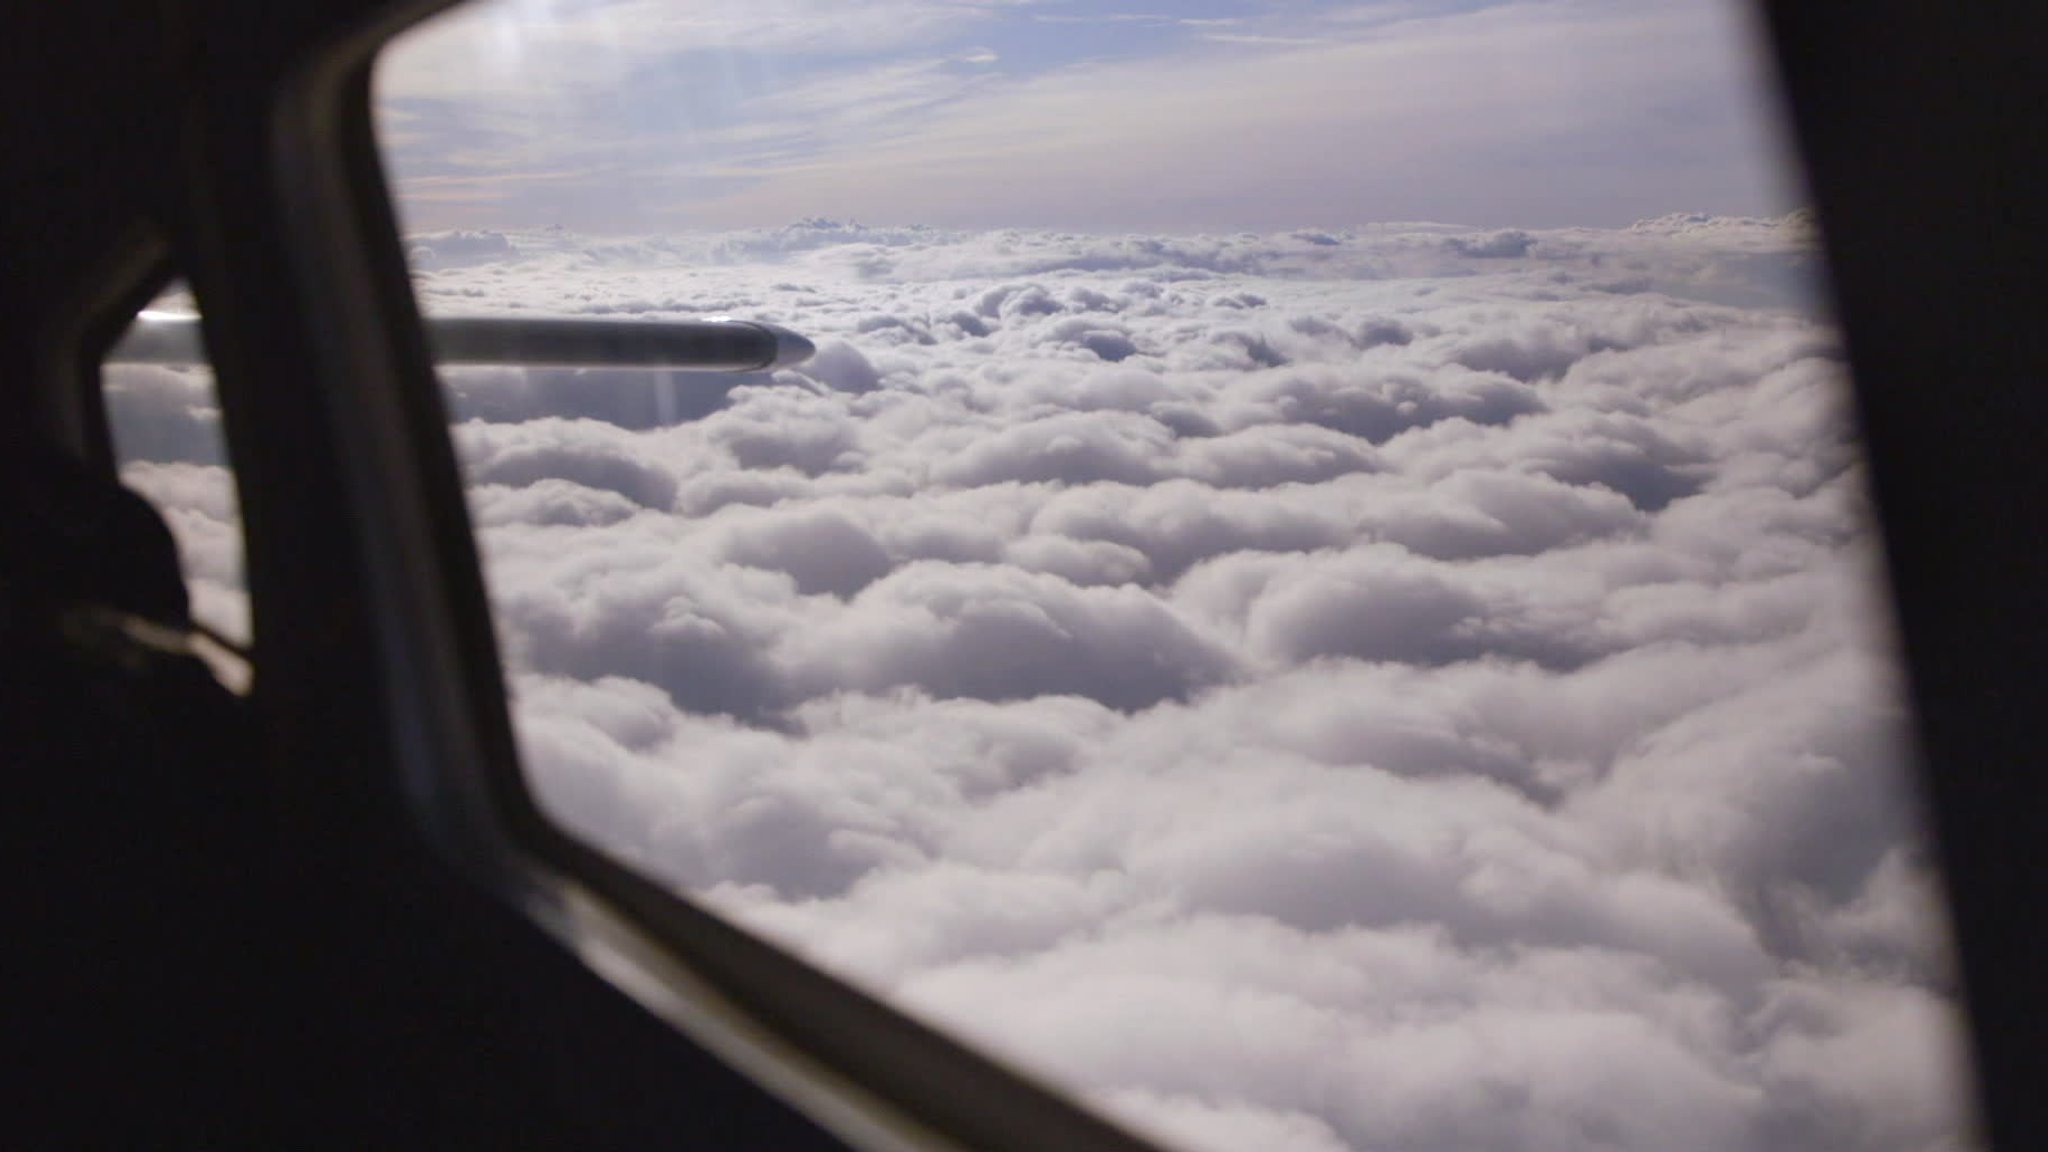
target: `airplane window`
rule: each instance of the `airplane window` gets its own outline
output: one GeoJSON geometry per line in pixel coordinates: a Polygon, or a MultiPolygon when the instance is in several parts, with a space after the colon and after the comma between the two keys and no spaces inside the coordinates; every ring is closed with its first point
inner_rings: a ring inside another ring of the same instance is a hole
{"type": "Polygon", "coordinates": [[[443,370],[533,793],[563,827],[695,901],[1056,1082],[1162,1141],[1195,1150],[1961,1148],[1975,1140],[1944,910],[1909,777],[1910,736],[1839,339],[1825,308],[1817,243],[1747,9],[1718,0],[1340,3],[1191,0],[1127,9],[1071,3],[485,0],[422,26],[389,47],[377,74],[379,130],[428,319],[768,322],[809,343],[713,366],[448,362],[443,370]]]}
{"type": "MultiPolygon", "coordinates": [[[[121,481],[154,504],[169,526],[178,546],[195,622],[234,649],[247,649],[252,637],[250,612],[243,576],[243,542],[238,506],[213,377],[196,333],[196,311],[189,292],[178,283],[151,301],[102,365],[102,393],[121,481]]],[[[200,650],[231,687],[246,687],[247,666],[207,646],[200,650]]]]}

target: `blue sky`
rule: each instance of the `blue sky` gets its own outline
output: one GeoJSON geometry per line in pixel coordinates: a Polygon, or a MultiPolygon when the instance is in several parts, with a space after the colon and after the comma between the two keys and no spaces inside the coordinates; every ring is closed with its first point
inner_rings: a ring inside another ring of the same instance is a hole
{"type": "Polygon", "coordinates": [[[959,227],[1050,227],[1089,231],[1258,230],[1416,219],[1493,226],[1615,225],[1676,210],[1768,215],[1794,206],[1748,12],[1723,0],[1532,0],[1312,4],[1285,0],[1212,0],[1124,7],[1059,0],[887,0],[859,5],[814,0],[483,0],[420,29],[390,50],[378,75],[382,126],[410,224],[416,228],[548,226],[611,232],[773,225],[808,216],[959,227]]]}

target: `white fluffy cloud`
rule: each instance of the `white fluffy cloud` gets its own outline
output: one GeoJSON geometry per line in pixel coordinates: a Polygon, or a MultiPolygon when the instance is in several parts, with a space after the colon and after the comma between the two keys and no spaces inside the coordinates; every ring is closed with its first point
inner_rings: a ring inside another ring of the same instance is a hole
{"type": "MultiPolygon", "coordinates": [[[[419,283],[430,309],[654,316],[728,311],[796,325],[822,349],[806,368],[738,379],[464,370],[449,379],[534,786],[570,828],[736,918],[1191,1149],[1939,1149],[1970,1138],[1956,1007],[1936,891],[1907,787],[1906,733],[1838,352],[1829,326],[1794,305],[1810,242],[1804,222],[1673,217],[1624,230],[1469,232],[1434,227],[1187,238],[863,229],[817,220],[785,230],[601,241],[553,232],[417,240],[437,255],[419,283]]],[[[187,516],[220,505],[219,468],[170,433],[129,479],[187,516]]],[[[122,402],[196,419],[180,383],[165,375],[122,402]]]]}

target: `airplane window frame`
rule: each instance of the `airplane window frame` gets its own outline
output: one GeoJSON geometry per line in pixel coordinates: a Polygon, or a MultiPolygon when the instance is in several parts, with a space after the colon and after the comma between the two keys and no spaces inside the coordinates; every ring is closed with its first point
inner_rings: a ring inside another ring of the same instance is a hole
{"type": "Polygon", "coordinates": [[[156,235],[135,238],[127,265],[104,281],[114,286],[107,296],[89,308],[90,319],[71,343],[77,354],[67,373],[71,386],[55,393],[59,408],[45,418],[48,425],[60,431],[57,439],[96,472],[108,479],[118,479],[119,460],[105,397],[105,372],[109,355],[136,315],[178,278],[167,245],[156,235]]]}
{"type": "MultiPolygon", "coordinates": [[[[330,442],[353,529],[339,542],[366,571],[360,610],[377,621],[370,639],[407,816],[457,868],[519,909],[632,998],[852,1145],[869,1149],[1034,1148],[1139,1152],[1151,1146],[1055,1092],[732,926],[600,855],[545,819],[527,790],[515,753],[502,673],[451,437],[373,133],[370,81],[379,47],[448,2],[432,0],[385,12],[368,25],[333,12],[305,14],[315,51],[257,69],[266,108],[216,108],[215,147],[260,155],[270,178],[264,197],[241,208],[264,210],[284,243],[271,257],[295,291],[280,301],[235,300],[246,271],[201,261],[190,271],[220,382],[228,442],[241,471],[258,664],[272,682],[294,685],[294,670],[270,658],[289,649],[275,638],[309,615],[308,603],[284,604],[294,619],[272,629],[266,610],[306,596],[282,585],[296,531],[266,500],[266,486],[291,468],[274,446],[252,452],[269,429],[257,407],[278,418],[292,395],[265,396],[295,341],[304,352],[302,393],[330,442]]],[[[202,227],[225,233],[226,201],[197,206],[202,227]]],[[[314,781],[285,805],[319,804],[314,781]]]]}
{"type": "MultiPolygon", "coordinates": [[[[2009,768],[2043,745],[2044,711],[2014,706],[2036,682],[2045,623],[2036,594],[2045,553],[2022,526],[2043,507],[2039,458],[2028,437],[2041,426],[2039,303],[2045,239],[2022,210],[2042,188],[2042,169],[2014,163],[2040,136],[2025,129],[2043,84],[2039,70],[2021,68],[2018,13],[1989,8],[1963,14],[1883,0],[1874,10],[1762,0],[1787,80],[1804,160],[1815,185],[1866,426],[1926,758],[1960,944],[1988,1145],[2019,1148],[2048,1128],[2048,1101],[2035,1087],[2047,1053],[2032,1035],[2045,995],[2030,963],[2045,930],[2034,909],[2048,879],[2026,865],[2041,835],[2041,810],[2009,768]],[[1960,365],[1952,347],[1963,335],[1983,338],[1960,365]],[[1983,516],[1985,493],[1999,494],[2005,518],[1983,516]],[[1952,295],[1954,303],[1930,310],[1927,299],[1952,295]]],[[[238,33],[235,5],[165,7],[228,46],[181,50],[266,79],[218,85],[210,70],[194,69],[189,82],[242,109],[212,108],[206,131],[240,136],[202,159],[179,153],[177,188],[151,209],[216,240],[244,222],[222,215],[224,171],[251,185],[299,179],[322,166],[308,155],[334,142],[275,144],[280,91],[301,85],[282,74],[344,71],[394,32],[446,4],[416,3],[365,24],[361,0],[316,0],[263,13],[260,30],[238,33]],[[246,66],[233,57],[240,35],[267,54],[246,66]]],[[[203,277],[217,296],[237,388],[263,387],[266,372],[302,371],[306,363],[249,351],[267,342],[252,326],[283,314],[295,329],[276,346],[304,345],[300,313],[348,297],[358,306],[405,297],[380,252],[375,283],[320,284],[318,274],[272,275],[289,247],[294,259],[321,248],[280,218],[324,195],[347,201],[355,192],[295,186],[283,197],[266,191],[259,234],[298,238],[252,276],[214,266],[203,277]],[[300,288],[300,305],[235,299],[244,286],[300,288]]],[[[111,294],[43,303],[15,328],[24,395],[36,406],[21,422],[85,459],[92,454],[77,395],[90,395],[98,358],[149,292],[124,305],[111,294]]],[[[149,259],[149,238],[129,235],[116,242],[52,243],[35,255],[120,251],[123,263],[64,280],[114,282],[149,259]]],[[[333,132],[341,122],[326,94],[281,130],[333,132]]],[[[111,199],[100,198],[78,220],[105,219],[111,199]]],[[[37,155],[44,168],[72,154],[55,147],[37,155]]],[[[114,134],[93,128],[77,138],[95,143],[114,134]]],[[[264,461],[266,479],[292,475],[264,461]]],[[[85,117],[63,108],[52,124],[85,117]]],[[[248,437],[229,429],[237,452],[248,437]]]]}

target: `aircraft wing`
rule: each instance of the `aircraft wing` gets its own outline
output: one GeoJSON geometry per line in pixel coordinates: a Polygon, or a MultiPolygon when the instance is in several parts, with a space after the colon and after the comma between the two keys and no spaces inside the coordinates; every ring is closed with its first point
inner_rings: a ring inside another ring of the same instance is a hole
{"type": "MultiPolygon", "coordinates": [[[[427,317],[424,324],[438,364],[491,364],[567,368],[589,367],[734,372],[769,370],[803,363],[816,351],[810,339],[775,324],[722,317],[677,321],[488,317],[427,317]]],[[[144,310],[106,358],[113,363],[198,364],[206,362],[198,316],[144,310]]]]}

